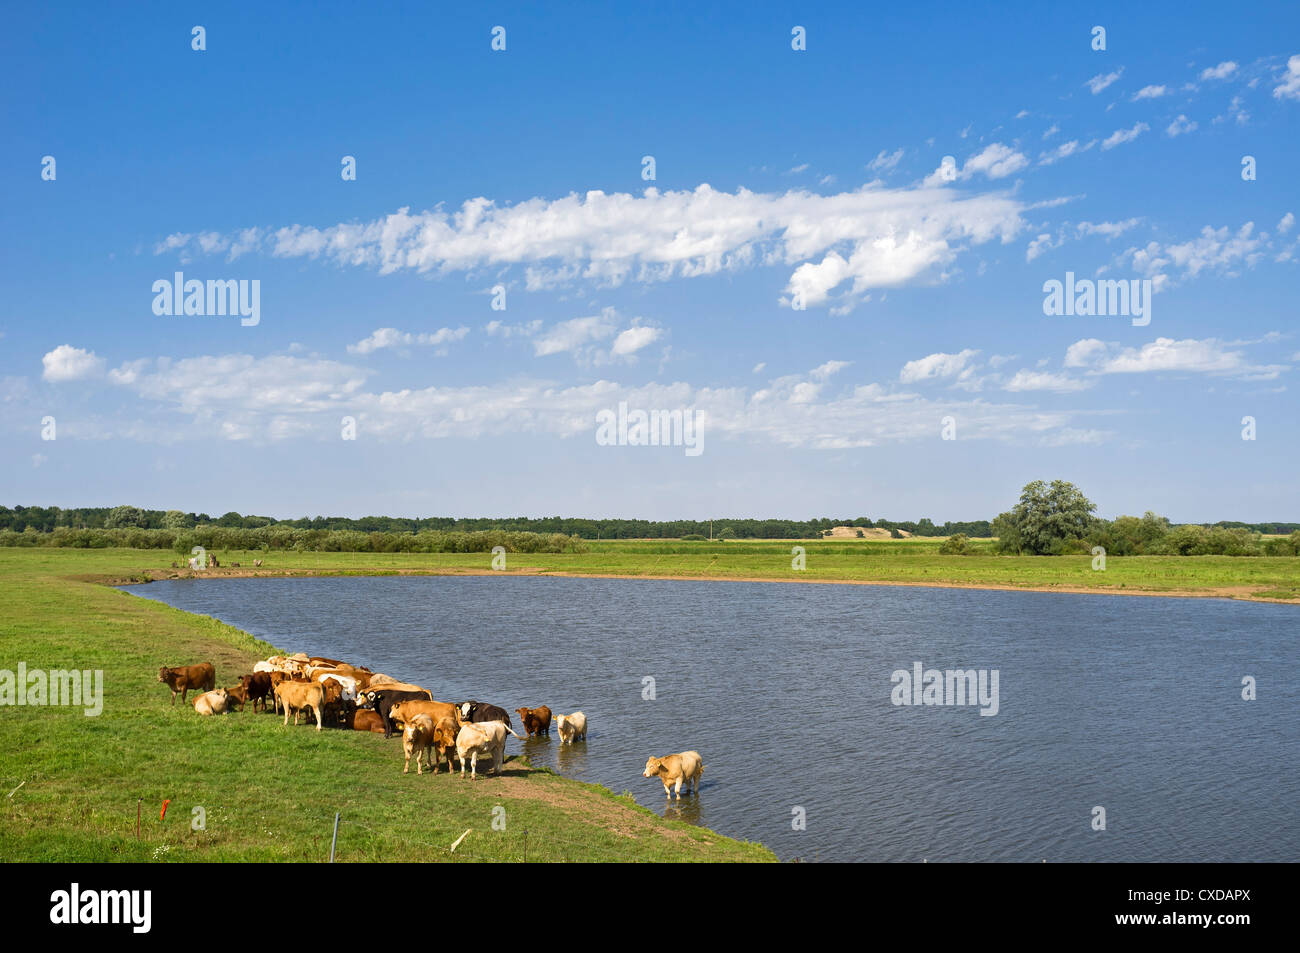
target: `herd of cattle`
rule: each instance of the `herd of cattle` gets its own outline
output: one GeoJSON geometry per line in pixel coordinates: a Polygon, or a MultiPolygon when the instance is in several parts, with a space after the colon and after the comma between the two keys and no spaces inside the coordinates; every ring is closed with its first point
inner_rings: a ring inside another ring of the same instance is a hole
{"type": "MultiPolygon", "coordinates": [[[[517,735],[508,713],[498,706],[474,700],[455,704],[433,700],[430,690],[334,659],[301,655],[273,656],[258,663],[231,688],[216,688],[215,667],[209,662],[188,666],[161,668],[157,680],[171,688],[173,706],[178,692],[186,703],[189,690],[199,693],[192,706],[199,715],[218,715],[244,709],[249,702],[267,712],[269,699],[277,715],[283,710],[285,727],[292,712],[295,726],[304,711],[314,718],[318,732],[328,723],[343,729],[379,733],[388,738],[401,731],[405,758],[403,773],[407,773],[413,755],[420,775],[427,765],[435,774],[445,758],[450,775],[454,756],[463,778],[467,764],[474,781],[479,757],[492,760],[494,773],[501,774],[507,734],[519,738],[547,736],[554,723],[563,745],[587,740],[587,717],[580,711],[553,715],[548,706],[515,709],[526,735],[517,735]]],[[[697,751],[648,758],[642,777],[659,777],[667,795],[680,799],[681,787],[697,792],[704,765],[697,751]]]]}

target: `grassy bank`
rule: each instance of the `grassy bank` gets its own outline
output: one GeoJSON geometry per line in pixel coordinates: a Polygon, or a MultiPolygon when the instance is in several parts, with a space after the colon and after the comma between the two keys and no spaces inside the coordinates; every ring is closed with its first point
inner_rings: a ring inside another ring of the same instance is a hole
{"type": "MultiPolygon", "coordinates": [[[[334,813],[342,812],[336,859],[350,861],[524,860],[577,861],[774,861],[767,848],[726,838],[705,829],[661,818],[610,791],[530,768],[519,757],[508,761],[502,776],[471,783],[457,777],[402,775],[400,741],[362,733],[282,726],[280,718],[248,712],[202,719],[188,706],[169,707],[170,692],[155,680],[159,666],[211,660],[223,686],[274,650],[238,629],[107,588],[103,580],[137,578],[170,562],[167,554],[126,550],[0,550],[0,669],[101,669],[105,675],[103,713],[87,718],[79,708],[47,707],[0,708],[0,861],[194,860],[215,861],[323,860],[328,856],[334,813]],[[196,806],[206,811],[206,830],[190,830],[196,806]],[[492,829],[493,809],[505,808],[505,831],[492,829]],[[135,834],[138,799],[144,812],[139,842],[135,834]],[[453,855],[448,848],[466,829],[472,831],[453,855]],[[165,820],[158,818],[164,799],[171,799],[165,820]]],[[[357,562],[354,554],[319,554],[303,560],[296,569],[342,569],[357,562]]],[[[642,781],[638,765],[629,765],[629,788],[642,781]]]]}

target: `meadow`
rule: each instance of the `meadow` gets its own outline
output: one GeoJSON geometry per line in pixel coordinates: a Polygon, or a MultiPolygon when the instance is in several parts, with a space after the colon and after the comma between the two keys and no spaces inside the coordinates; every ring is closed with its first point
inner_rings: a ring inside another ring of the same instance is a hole
{"type": "MultiPolygon", "coordinates": [[[[969,555],[941,555],[939,539],[914,538],[905,540],[783,541],[585,541],[584,552],[506,553],[504,572],[531,574],[687,578],[1056,590],[1134,595],[1197,596],[1300,602],[1300,560],[1295,557],[1170,556],[1107,556],[1104,569],[1094,569],[1092,555],[1050,556],[996,555],[992,540],[974,540],[969,555]],[[802,551],[803,569],[796,569],[797,548],[802,551]]],[[[368,553],[220,550],[221,569],[210,571],[211,575],[250,575],[430,573],[492,572],[491,553],[368,553]],[[258,557],[264,561],[260,569],[251,568],[258,557]]],[[[20,552],[22,565],[69,566],[92,577],[123,582],[188,575],[189,570],[169,568],[179,557],[162,550],[68,550],[37,548],[22,550],[0,548],[0,564],[20,552]]]]}
{"type": "MultiPolygon", "coordinates": [[[[0,709],[0,861],[322,861],[328,858],[335,812],[341,813],[336,861],[774,861],[768,848],[725,838],[705,828],[662,819],[617,793],[531,768],[521,757],[508,758],[502,777],[462,781],[459,776],[402,774],[400,741],[369,734],[282,724],[282,718],[250,711],[203,719],[156,681],[159,666],[212,660],[222,686],[277,649],[229,625],[138,598],[103,584],[107,579],[141,578],[167,554],[118,550],[2,549],[0,558],[0,670],[103,670],[103,714],[87,718],[81,708],[47,706],[0,709]],[[467,830],[471,831],[452,854],[451,845],[467,830]]],[[[641,781],[639,765],[629,765],[629,785],[641,781]]]]}

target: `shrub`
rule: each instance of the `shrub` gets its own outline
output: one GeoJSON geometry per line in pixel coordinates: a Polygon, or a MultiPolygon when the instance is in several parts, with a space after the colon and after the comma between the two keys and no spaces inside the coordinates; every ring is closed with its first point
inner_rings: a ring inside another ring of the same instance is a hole
{"type": "Polygon", "coordinates": [[[967,555],[970,551],[968,536],[962,533],[958,533],[948,537],[939,548],[939,553],[943,555],[967,555]]]}

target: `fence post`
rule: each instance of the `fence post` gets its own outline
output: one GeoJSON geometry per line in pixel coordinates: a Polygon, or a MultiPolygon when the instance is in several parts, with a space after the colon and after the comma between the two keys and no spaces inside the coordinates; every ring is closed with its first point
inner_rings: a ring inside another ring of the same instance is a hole
{"type": "Polygon", "coordinates": [[[337,836],[340,814],[336,812],[333,831],[329,861],[332,865],[334,861],[337,836]]]}
{"type": "Polygon", "coordinates": [[[527,837],[528,833],[527,829],[523,829],[523,862],[527,864],[527,837]]]}

